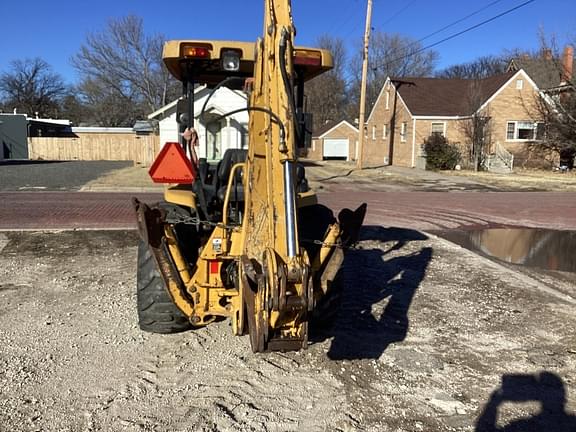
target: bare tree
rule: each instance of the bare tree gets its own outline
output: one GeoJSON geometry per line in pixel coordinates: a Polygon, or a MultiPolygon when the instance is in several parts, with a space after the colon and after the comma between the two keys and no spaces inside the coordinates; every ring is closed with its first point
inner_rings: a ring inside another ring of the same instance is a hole
{"type": "Polygon", "coordinates": [[[491,147],[492,137],[492,129],[491,118],[488,112],[474,112],[470,118],[462,121],[461,125],[461,129],[468,145],[468,158],[475,172],[478,171],[485,165],[487,153],[491,147]]]}
{"type": "Polygon", "coordinates": [[[492,143],[492,124],[489,109],[484,109],[480,112],[479,108],[483,102],[481,88],[481,80],[473,80],[466,96],[467,111],[472,115],[460,122],[460,130],[464,137],[468,148],[468,159],[475,171],[479,171],[485,163],[487,153],[491,147],[492,143]]]}
{"type": "Polygon", "coordinates": [[[104,82],[97,79],[93,80],[88,79],[83,81],[78,87],[78,92],[81,96],[85,107],[83,118],[84,123],[91,125],[106,126],[112,127],[131,126],[140,118],[144,115],[141,105],[135,102],[135,98],[131,95],[124,95],[111,88],[104,82]]]}
{"type": "Polygon", "coordinates": [[[30,115],[37,115],[45,117],[57,117],[59,112],[59,103],[67,93],[67,89],[61,76],[53,72],[51,66],[39,57],[34,59],[16,60],[11,63],[11,70],[2,74],[0,78],[0,92],[3,97],[4,108],[9,111],[15,110],[30,115]]]}
{"type": "Polygon", "coordinates": [[[310,81],[306,86],[306,94],[308,107],[308,111],[313,114],[314,124],[320,126],[328,122],[338,120],[345,116],[346,112],[346,84],[344,76],[344,70],[346,63],[346,52],[343,40],[326,35],[317,38],[316,45],[317,47],[329,50],[333,54],[334,67],[332,70],[317,77],[310,81]]]}
{"type": "Polygon", "coordinates": [[[61,118],[70,120],[72,124],[76,126],[87,120],[89,116],[89,111],[90,107],[79,97],[79,93],[76,88],[71,88],[68,94],[60,101],[60,116],[61,118]]]}
{"type": "Polygon", "coordinates": [[[574,87],[547,92],[543,97],[538,99],[536,104],[541,117],[544,122],[544,129],[542,132],[538,131],[539,139],[530,145],[531,149],[540,151],[545,150],[551,151],[558,155],[561,167],[562,165],[569,169],[573,169],[576,156],[576,96],[574,87]]]}
{"type": "MultiPolygon", "coordinates": [[[[537,132],[537,140],[531,144],[531,149],[539,151],[545,150],[554,152],[558,155],[561,166],[565,166],[569,169],[573,169],[576,156],[576,81],[573,68],[574,62],[574,45],[567,44],[562,53],[559,49],[554,36],[547,38],[541,30],[540,37],[541,52],[545,52],[549,63],[549,67],[555,69],[553,73],[559,78],[556,86],[546,89],[542,89],[542,94],[536,98],[535,104],[540,118],[544,120],[544,130],[537,132]]],[[[573,40],[576,42],[576,35],[573,40]]]]}
{"type": "MultiPolygon", "coordinates": [[[[89,97],[85,92],[90,89],[97,83],[97,88],[101,89],[106,85],[110,98],[117,98],[117,104],[125,103],[137,106],[141,116],[157,109],[176,97],[175,83],[162,63],[162,48],[164,40],[163,36],[157,35],[150,36],[145,34],[142,19],[133,15],[109,21],[107,28],[103,32],[88,35],[85,43],[81,46],[80,51],[71,61],[82,76],[84,83],[84,95],[89,97]]],[[[135,108],[126,106],[127,111],[132,112],[135,108]]]]}
{"type": "MultiPolygon", "coordinates": [[[[387,77],[418,77],[429,76],[433,73],[438,57],[438,52],[431,50],[422,50],[422,43],[405,36],[375,31],[371,37],[369,53],[369,70],[366,97],[367,111],[372,108],[387,77]]],[[[357,112],[359,103],[362,57],[361,43],[359,43],[358,48],[350,63],[350,68],[352,75],[351,95],[350,100],[353,112],[357,112]]]]}
{"type": "Polygon", "coordinates": [[[479,79],[484,78],[505,72],[508,62],[508,58],[504,56],[483,56],[471,62],[450,66],[436,73],[437,78],[479,79]]]}

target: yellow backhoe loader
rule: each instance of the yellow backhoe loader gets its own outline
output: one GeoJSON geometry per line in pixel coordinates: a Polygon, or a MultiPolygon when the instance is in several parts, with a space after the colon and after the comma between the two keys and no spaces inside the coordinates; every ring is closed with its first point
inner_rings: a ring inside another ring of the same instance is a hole
{"type": "Polygon", "coordinates": [[[183,83],[183,95],[177,106],[177,120],[181,137],[178,143],[166,143],[150,170],[154,181],[173,183],[165,191],[163,202],[151,205],[133,199],[141,240],[138,259],[137,301],[140,328],[151,332],[170,333],[208,325],[216,320],[230,318],[233,334],[249,334],[253,352],[298,350],[307,346],[308,324],[315,313],[320,318],[329,308],[337,272],[342,262],[344,250],[356,240],[366,209],[365,203],[354,211],[345,209],[335,219],[330,210],[317,202],[316,196],[308,187],[303,166],[298,163],[298,152],[310,137],[311,124],[304,110],[304,86],[306,81],[332,68],[332,56],[327,50],[294,46],[294,28],[289,0],[265,0],[264,35],[256,43],[184,40],[166,42],[162,58],[171,74],[183,83]],[[227,149],[218,162],[197,155],[198,131],[242,111],[249,112],[248,149],[227,149]],[[224,86],[248,94],[247,106],[215,117],[206,116],[207,99],[195,121],[194,92],[199,84],[214,92],[224,86]]]}

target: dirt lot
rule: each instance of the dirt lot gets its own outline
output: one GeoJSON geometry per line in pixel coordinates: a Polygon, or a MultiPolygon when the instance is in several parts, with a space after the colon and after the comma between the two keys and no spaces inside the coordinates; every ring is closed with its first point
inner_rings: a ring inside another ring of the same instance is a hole
{"type": "MultiPolygon", "coordinates": [[[[0,431],[433,431],[576,431],[576,315],[576,274],[543,272],[495,263],[429,234],[410,230],[365,226],[359,246],[348,254],[342,271],[345,284],[343,304],[333,328],[315,331],[308,350],[297,353],[251,354],[247,337],[233,337],[226,321],[192,332],[166,336],[143,333],[137,328],[135,304],[136,233],[119,231],[0,233],[0,431]]],[[[428,191],[576,190],[575,175],[521,172],[512,176],[441,174],[389,167],[356,172],[348,163],[313,163],[306,168],[311,183],[317,190],[428,191]]],[[[71,189],[96,190],[159,190],[148,179],[145,168],[127,167],[107,172],[71,189]]],[[[33,188],[52,189],[40,182],[33,188]]]]}
{"type": "Polygon", "coordinates": [[[343,304],[333,329],[317,332],[308,350],[297,353],[252,354],[246,337],[233,337],[226,321],[197,331],[165,336],[141,333],[136,326],[135,289],[136,235],[132,232],[0,233],[0,431],[479,431],[496,431],[495,425],[516,424],[518,430],[575,431],[576,387],[576,282],[574,274],[543,273],[497,264],[435,237],[411,230],[365,227],[359,246],[348,254],[343,269],[345,288],[343,304]]]}

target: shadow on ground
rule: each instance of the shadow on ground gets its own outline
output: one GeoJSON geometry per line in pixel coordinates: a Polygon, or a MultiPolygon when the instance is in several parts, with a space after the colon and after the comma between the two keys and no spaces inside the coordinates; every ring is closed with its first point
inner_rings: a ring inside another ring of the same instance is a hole
{"type": "Polygon", "coordinates": [[[29,160],[19,159],[17,160],[0,160],[0,166],[21,165],[35,165],[48,164],[59,163],[63,163],[66,161],[52,160],[29,160]]]}
{"type": "Polygon", "coordinates": [[[311,167],[317,166],[321,166],[323,165],[312,160],[306,159],[302,159],[298,161],[300,162],[299,163],[306,167],[313,166],[311,167]]]}
{"type": "Polygon", "coordinates": [[[502,385],[492,393],[477,421],[475,432],[543,432],[547,431],[562,432],[576,432],[576,416],[567,413],[565,409],[567,398],[565,386],[561,378],[553,372],[545,371],[536,374],[507,374],[502,376],[502,385]],[[540,404],[540,413],[518,419],[513,419],[505,425],[499,426],[499,411],[504,403],[513,404],[522,404],[528,402],[536,402],[540,404]]]}
{"type": "Polygon", "coordinates": [[[423,247],[415,252],[410,251],[402,252],[408,243],[428,240],[427,236],[415,230],[372,226],[364,226],[360,234],[360,242],[356,248],[348,251],[338,276],[341,288],[341,304],[330,326],[326,321],[316,320],[312,328],[312,341],[320,341],[333,338],[327,355],[332,360],[379,358],[390,344],[403,341],[406,337],[409,329],[408,313],[413,299],[424,277],[433,252],[431,247],[423,247]]]}

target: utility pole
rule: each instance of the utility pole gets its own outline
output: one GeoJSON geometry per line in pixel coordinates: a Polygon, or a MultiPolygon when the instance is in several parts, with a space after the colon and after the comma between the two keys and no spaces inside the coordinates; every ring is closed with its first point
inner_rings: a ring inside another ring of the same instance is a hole
{"type": "Polygon", "coordinates": [[[359,113],[359,135],[357,157],[357,168],[361,170],[363,161],[363,152],[365,133],[364,133],[366,88],[367,73],[368,67],[369,43],[371,24],[372,4],[372,0],[368,0],[367,5],[367,11],[365,33],[364,38],[363,55],[362,74],[361,89],[359,113]]]}

